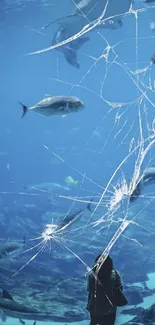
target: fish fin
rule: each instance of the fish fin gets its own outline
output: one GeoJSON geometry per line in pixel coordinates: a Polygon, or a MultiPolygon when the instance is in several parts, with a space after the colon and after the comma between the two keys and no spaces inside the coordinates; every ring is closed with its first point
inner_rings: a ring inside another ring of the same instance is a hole
{"type": "Polygon", "coordinates": [[[4,250],[2,255],[7,256],[10,254],[5,250],[4,250]]]}
{"type": "Polygon", "coordinates": [[[19,322],[23,325],[27,324],[24,322],[26,321],[24,321],[20,318],[19,317],[19,322]]]}
{"type": "Polygon", "coordinates": [[[50,26],[55,23],[61,23],[62,24],[64,19],[69,18],[77,15],[75,14],[71,14],[69,15],[60,17],[52,21],[46,25],[42,27],[42,30],[44,30],[50,26]]]}
{"type": "Polygon", "coordinates": [[[6,313],[2,310],[0,310],[0,318],[2,322],[6,322],[6,313]]]}
{"type": "Polygon", "coordinates": [[[82,47],[82,45],[83,45],[91,39],[88,37],[81,37],[83,38],[79,38],[72,42],[72,49],[76,51],[82,47]]]}
{"type": "Polygon", "coordinates": [[[20,102],[19,102],[21,106],[22,104],[23,112],[23,113],[21,117],[22,119],[24,117],[28,110],[27,106],[24,105],[20,102]]]}
{"type": "Polygon", "coordinates": [[[14,301],[14,300],[11,295],[10,295],[8,291],[4,290],[3,289],[2,297],[5,299],[11,300],[14,301]]]}
{"type": "Polygon", "coordinates": [[[52,95],[48,94],[44,94],[45,97],[49,97],[52,98],[52,95]]]}

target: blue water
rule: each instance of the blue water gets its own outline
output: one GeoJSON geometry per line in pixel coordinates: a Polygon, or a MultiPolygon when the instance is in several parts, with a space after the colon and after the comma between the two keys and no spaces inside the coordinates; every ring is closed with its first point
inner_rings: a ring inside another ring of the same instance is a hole
{"type": "MultiPolygon", "coordinates": [[[[41,241],[46,224],[59,222],[67,214],[83,209],[84,215],[77,223],[73,224],[67,235],[59,234],[58,243],[48,243],[44,253],[40,254],[16,276],[14,282],[8,281],[1,263],[0,266],[0,276],[2,285],[17,295],[19,301],[19,294],[16,290],[19,278],[31,281],[31,272],[34,277],[33,262],[37,268],[43,262],[43,271],[38,269],[38,276],[46,276],[46,269],[51,277],[50,268],[54,268],[55,277],[59,280],[59,271],[61,276],[84,278],[96,255],[104,250],[120,225],[120,218],[134,219],[143,229],[132,224],[118,240],[111,251],[115,264],[122,273],[125,284],[146,282],[148,273],[154,273],[154,254],[152,250],[154,243],[154,235],[145,230],[154,228],[154,186],[152,185],[144,191],[142,198],[138,198],[134,205],[129,204],[129,193],[125,192],[116,206],[112,207],[114,192],[124,184],[128,187],[134,178],[135,167],[140,167],[140,172],[154,164],[154,144],[150,144],[150,150],[144,155],[145,150],[154,138],[154,65],[150,63],[155,49],[154,45],[155,31],[150,28],[150,23],[155,22],[155,8],[153,3],[147,4],[142,1],[134,1],[133,7],[135,11],[122,17],[123,27],[116,29],[95,29],[83,36],[89,36],[90,41],[84,44],[76,55],[81,69],[77,69],[66,61],[63,53],[54,49],[41,54],[28,55],[31,53],[51,46],[53,36],[60,24],[54,24],[44,32],[41,28],[56,18],[70,14],[76,8],[72,1],[55,0],[50,1],[36,0],[30,2],[1,0],[0,5],[0,148],[0,214],[0,239],[5,243],[8,239],[22,242],[26,238],[26,251],[31,245],[30,239],[40,237],[41,241]],[[84,110],[65,117],[58,116],[46,117],[35,112],[29,112],[21,120],[22,110],[19,101],[29,107],[46,97],[60,95],[78,96],[85,104],[84,110]],[[63,189],[52,191],[26,191],[30,185],[45,183],[56,183],[66,187],[65,179],[69,175],[79,183],[67,192],[63,189]],[[135,276],[131,277],[132,269],[131,264],[135,254],[144,267],[139,270],[135,262],[135,276]],[[90,198],[94,199],[93,215],[85,209],[90,198]],[[102,222],[95,229],[93,223],[102,218],[102,222]],[[97,205],[107,185],[107,189],[101,201],[102,205],[97,205]],[[145,265],[146,255],[149,262],[145,265]],[[140,242],[139,246],[135,242],[140,242]]],[[[9,268],[9,278],[23,266],[35,253],[28,250],[21,258],[17,256],[11,263],[11,269],[4,260],[5,270],[9,268]]],[[[83,291],[84,302],[88,292],[83,291]]],[[[152,304],[144,303],[144,309],[152,304]]],[[[128,320],[127,316],[123,316],[123,322],[128,320]]],[[[86,315],[79,319],[86,321],[86,315]]],[[[74,321],[70,317],[69,322],[74,321]]],[[[85,313],[85,303],[83,309],[85,313]]]]}

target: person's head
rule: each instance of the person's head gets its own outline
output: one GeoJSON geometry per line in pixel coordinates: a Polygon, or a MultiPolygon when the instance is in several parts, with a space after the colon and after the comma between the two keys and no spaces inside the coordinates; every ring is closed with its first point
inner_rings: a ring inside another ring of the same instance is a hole
{"type": "MultiPolygon", "coordinates": [[[[110,256],[108,255],[105,260],[100,269],[97,275],[100,281],[104,280],[104,278],[106,278],[110,276],[111,274],[111,272],[113,268],[113,262],[110,256]]],[[[102,254],[101,254],[96,257],[94,265],[96,265],[102,254]]],[[[98,266],[94,266],[93,271],[94,269],[94,273],[96,271],[97,267],[98,266]]],[[[104,255],[103,258],[105,257],[104,255]]]]}

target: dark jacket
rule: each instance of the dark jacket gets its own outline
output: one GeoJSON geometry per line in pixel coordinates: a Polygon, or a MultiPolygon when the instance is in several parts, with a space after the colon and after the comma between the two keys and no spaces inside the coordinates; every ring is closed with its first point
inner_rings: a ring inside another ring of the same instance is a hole
{"type": "Polygon", "coordinates": [[[88,280],[88,289],[87,287],[88,293],[88,299],[87,310],[93,315],[101,316],[104,315],[114,312],[116,309],[116,307],[113,302],[113,297],[114,289],[119,287],[122,291],[123,289],[123,284],[122,284],[119,272],[113,269],[111,272],[111,276],[103,282],[102,283],[98,280],[95,280],[94,274],[92,273],[89,275],[88,280]]]}

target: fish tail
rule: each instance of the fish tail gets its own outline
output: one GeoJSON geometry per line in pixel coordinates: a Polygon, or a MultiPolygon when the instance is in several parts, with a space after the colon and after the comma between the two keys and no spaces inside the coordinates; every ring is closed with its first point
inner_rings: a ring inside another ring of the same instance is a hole
{"type": "Polygon", "coordinates": [[[91,199],[87,206],[87,208],[91,213],[93,211],[91,206],[93,201],[93,199],[91,199]]]}
{"type": "Polygon", "coordinates": [[[22,119],[24,117],[28,110],[28,107],[27,106],[22,104],[23,103],[19,102],[23,109],[23,113],[21,117],[22,119]]]}

